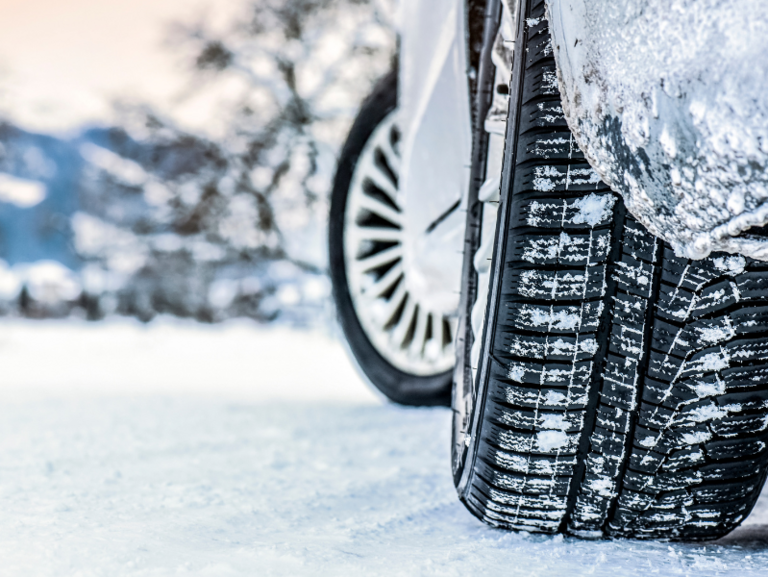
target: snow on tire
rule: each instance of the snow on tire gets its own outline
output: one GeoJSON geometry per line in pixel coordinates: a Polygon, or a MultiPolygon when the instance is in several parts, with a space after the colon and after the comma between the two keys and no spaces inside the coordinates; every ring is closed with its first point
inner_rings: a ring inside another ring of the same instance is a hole
{"type": "Polygon", "coordinates": [[[768,458],[768,305],[768,264],[738,256],[717,254],[699,262],[683,259],[634,220],[618,197],[593,172],[575,143],[559,107],[559,93],[543,0],[523,0],[515,57],[497,231],[485,323],[477,378],[469,370],[457,375],[457,388],[465,393],[454,394],[454,475],[460,497],[474,515],[494,526],[540,532],[563,532],[586,537],[619,536],[642,538],[712,539],[731,531],[750,513],[764,483],[768,458]]]}

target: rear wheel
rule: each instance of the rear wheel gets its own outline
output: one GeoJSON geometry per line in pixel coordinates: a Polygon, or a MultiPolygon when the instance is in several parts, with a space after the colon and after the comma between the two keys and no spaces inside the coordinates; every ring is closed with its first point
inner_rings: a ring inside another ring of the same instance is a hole
{"type": "Polygon", "coordinates": [[[398,190],[400,155],[400,136],[397,107],[397,75],[393,72],[382,80],[364,104],[350,132],[339,161],[332,194],[329,227],[330,270],[338,318],[352,356],[367,379],[391,400],[407,405],[448,405],[450,401],[451,373],[455,357],[453,347],[455,320],[432,310],[429,302],[421,302],[408,288],[408,269],[403,262],[403,245],[407,240],[403,230],[404,211],[398,190]]]}
{"type": "MultiPolygon", "coordinates": [[[[765,479],[768,454],[768,310],[764,297],[768,288],[768,264],[724,253],[697,262],[680,258],[633,219],[619,198],[602,183],[581,154],[563,118],[543,0],[521,0],[520,24],[514,59],[499,211],[482,333],[465,335],[466,343],[479,338],[479,364],[471,365],[471,347],[459,348],[460,363],[473,368],[458,375],[454,397],[454,476],[461,499],[475,515],[494,526],[544,532],[564,532],[588,537],[613,536],[690,539],[713,539],[730,531],[744,519],[756,502],[765,479]]],[[[465,267],[463,291],[477,279],[476,271],[465,267]]],[[[468,223],[467,231],[480,228],[480,221],[468,223]]]]}

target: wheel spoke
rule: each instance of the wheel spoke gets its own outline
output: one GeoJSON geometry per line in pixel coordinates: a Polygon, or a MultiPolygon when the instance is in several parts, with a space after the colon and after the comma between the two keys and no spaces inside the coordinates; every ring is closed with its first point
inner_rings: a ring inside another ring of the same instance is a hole
{"type": "Polygon", "coordinates": [[[370,271],[392,262],[402,257],[402,245],[396,245],[370,256],[357,261],[354,264],[355,268],[358,273],[362,273],[370,271]]]}
{"type": "Polygon", "coordinates": [[[365,180],[369,180],[373,185],[384,193],[395,202],[398,194],[396,184],[391,179],[389,175],[384,172],[374,161],[373,156],[369,156],[362,160],[359,167],[362,178],[361,182],[364,184],[365,180]]]}
{"type": "Polygon", "coordinates": [[[403,347],[406,336],[413,320],[416,307],[416,304],[412,298],[408,298],[404,310],[392,332],[392,340],[395,345],[399,347],[403,347]]]}
{"type": "Polygon", "coordinates": [[[364,209],[396,225],[400,226],[402,223],[402,214],[383,202],[373,197],[366,194],[362,194],[359,200],[359,205],[361,209],[364,209]]]}
{"type": "Polygon", "coordinates": [[[376,319],[381,327],[384,327],[389,324],[397,310],[408,296],[407,290],[402,282],[396,289],[391,298],[388,302],[380,301],[376,302],[382,306],[376,308],[376,319]]]}
{"type": "Polygon", "coordinates": [[[410,352],[413,357],[418,357],[424,354],[429,317],[429,313],[420,305],[418,309],[413,339],[410,346],[410,352]]]}
{"type": "Polygon", "coordinates": [[[403,276],[403,267],[402,262],[398,262],[384,275],[369,286],[365,288],[364,293],[367,297],[374,298],[379,297],[392,287],[391,286],[403,276]]]}
{"type": "Polygon", "coordinates": [[[385,227],[374,227],[358,226],[350,231],[358,242],[367,240],[385,242],[401,242],[403,237],[402,229],[385,227]]]}
{"type": "Polygon", "coordinates": [[[393,148],[390,142],[389,135],[383,139],[379,147],[382,153],[385,157],[390,167],[395,174],[399,174],[400,170],[400,158],[396,151],[393,148]]]}

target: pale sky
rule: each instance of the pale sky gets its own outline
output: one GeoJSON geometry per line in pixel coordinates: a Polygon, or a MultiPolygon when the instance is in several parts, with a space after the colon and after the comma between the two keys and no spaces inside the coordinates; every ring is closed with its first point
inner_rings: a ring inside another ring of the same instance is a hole
{"type": "Polygon", "coordinates": [[[112,116],[110,102],[115,98],[145,100],[165,110],[172,110],[177,96],[184,90],[185,78],[179,71],[179,58],[164,42],[168,36],[167,27],[170,22],[195,20],[202,15],[215,26],[229,20],[243,0],[0,0],[0,114],[8,116],[27,129],[50,132],[64,132],[76,129],[87,122],[108,122],[112,116]]]}

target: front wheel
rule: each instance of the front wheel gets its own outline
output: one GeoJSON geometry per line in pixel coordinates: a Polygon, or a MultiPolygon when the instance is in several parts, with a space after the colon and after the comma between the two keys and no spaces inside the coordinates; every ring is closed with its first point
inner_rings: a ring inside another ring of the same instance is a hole
{"type": "Polygon", "coordinates": [[[353,358],[366,379],[392,401],[408,405],[449,405],[454,351],[455,320],[431,309],[429,302],[420,302],[408,288],[409,269],[403,264],[403,245],[406,240],[403,230],[404,210],[398,190],[400,162],[400,134],[397,105],[397,74],[393,72],[380,81],[363,106],[350,132],[339,161],[331,199],[329,230],[330,270],[338,319],[353,358]]]}
{"type": "MultiPolygon", "coordinates": [[[[459,376],[455,398],[454,473],[460,497],[475,515],[494,526],[543,532],[563,532],[586,537],[619,536],[639,538],[712,539],[731,531],[751,512],[765,480],[768,457],[768,265],[740,256],[718,254],[697,262],[680,257],[633,219],[618,196],[600,181],[580,151],[563,118],[543,0],[521,0],[520,28],[513,68],[498,223],[494,243],[484,323],[473,337],[479,341],[479,365],[459,376]]],[[[465,269],[465,288],[475,272],[465,269]]]]}

